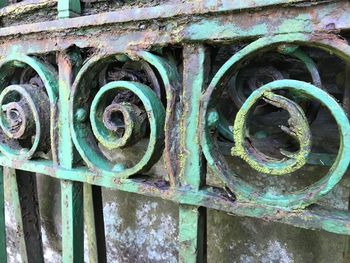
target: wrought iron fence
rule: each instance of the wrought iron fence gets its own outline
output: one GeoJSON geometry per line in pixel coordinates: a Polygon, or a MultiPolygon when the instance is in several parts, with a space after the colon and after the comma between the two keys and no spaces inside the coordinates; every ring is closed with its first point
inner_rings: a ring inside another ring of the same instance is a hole
{"type": "MultiPolygon", "coordinates": [[[[35,173],[61,179],[62,209],[62,258],[64,262],[83,262],[83,220],[85,215],[89,238],[90,262],[106,262],[101,197],[101,186],[169,200],[179,204],[179,262],[205,262],[206,230],[206,208],[216,209],[240,216],[254,217],[310,229],[315,229],[349,235],[350,212],[324,208],[316,204],[337,185],[348,169],[350,159],[349,88],[350,47],[348,41],[350,22],[350,1],[204,1],[183,2],[170,1],[152,2],[142,7],[130,7],[83,17],[86,3],[73,0],[57,1],[23,2],[5,7],[0,12],[3,26],[0,30],[1,73],[0,114],[0,164],[14,175],[11,187],[19,195],[15,204],[17,222],[23,235],[21,249],[23,259],[27,262],[43,262],[35,173]],[[245,172],[250,169],[256,176],[294,179],[293,174],[310,165],[327,167],[328,171],[302,188],[279,191],[274,187],[259,188],[245,172]],[[325,85],[313,52],[324,52],[327,56],[336,57],[345,68],[341,93],[334,92],[325,85]],[[332,137],[337,137],[336,152],[320,153],[315,149],[313,124],[323,110],[337,127],[332,137]],[[57,5],[59,19],[35,23],[23,21],[12,26],[8,19],[32,12],[34,17],[38,9],[42,11],[57,5]],[[290,138],[282,145],[269,140],[271,134],[261,132],[261,124],[276,125],[262,117],[284,111],[285,122],[278,127],[278,139],[290,138]],[[168,173],[156,178],[146,173],[162,159],[168,173]],[[114,157],[110,155],[131,150],[142,152],[137,161],[114,157]],[[219,50],[229,50],[230,56],[213,66],[219,50]],[[280,66],[288,62],[287,69],[280,70],[277,66],[263,65],[267,60],[276,62],[280,66]],[[210,185],[208,177],[220,178],[220,186],[210,185]],[[289,72],[294,63],[302,68],[303,73],[289,72]],[[259,146],[258,138],[270,142],[263,147],[259,146]]],[[[0,223],[2,231],[0,236],[1,259],[6,259],[6,246],[3,191],[2,186],[0,223]]]]}

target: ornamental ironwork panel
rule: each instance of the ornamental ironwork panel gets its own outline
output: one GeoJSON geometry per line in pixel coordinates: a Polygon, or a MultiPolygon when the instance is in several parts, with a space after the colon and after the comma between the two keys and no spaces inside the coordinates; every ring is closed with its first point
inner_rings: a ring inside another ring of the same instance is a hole
{"type": "Polygon", "coordinates": [[[44,262],[35,174],[39,173],[59,179],[61,186],[62,232],[62,262],[84,262],[84,216],[89,242],[89,261],[106,262],[106,254],[102,206],[101,187],[165,199],[179,204],[179,262],[206,262],[206,209],[215,209],[239,216],[252,217],[308,229],[316,229],[344,235],[350,235],[350,215],[348,211],[325,206],[323,201],[347,174],[350,158],[349,92],[350,88],[350,1],[287,1],[281,0],[257,1],[183,1],[169,0],[141,3],[134,1],[107,4],[108,8],[100,11],[102,1],[59,0],[55,1],[37,1],[1,2],[0,55],[0,163],[1,167],[0,186],[0,254],[1,262],[6,261],[6,247],[3,176],[5,171],[9,174],[17,223],[21,237],[20,249],[23,262],[44,262]],[[158,165],[164,167],[166,173],[158,174],[151,169],[158,165]],[[310,176],[313,167],[321,167],[318,176],[310,176]],[[323,129],[331,129],[332,133],[322,133],[323,129]],[[319,128],[320,119],[327,124],[319,128]]]}

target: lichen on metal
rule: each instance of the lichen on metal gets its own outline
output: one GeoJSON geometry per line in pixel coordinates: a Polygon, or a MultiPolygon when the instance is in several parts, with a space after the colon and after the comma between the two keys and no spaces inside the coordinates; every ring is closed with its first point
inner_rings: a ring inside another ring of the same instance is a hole
{"type": "MultiPolygon", "coordinates": [[[[326,176],[318,182],[304,190],[286,195],[277,195],[267,192],[260,192],[236,176],[234,171],[230,170],[224,159],[213,145],[211,141],[210,129],[206,127],[206,110],[210,116],[213,106],[210,102],[212,97],[217,95],[227,82],[245,59],[262,50],[274,49],[284,43],[294,43],[321,47],[335,53],[343,51],[331,42],[328,47],[323,43],[324,39],[316,38],[314,44],[308,35],[296,34],[262,38],[252,43],[236,53],[224,64],[214,77],[203,97],[202,144],[208,163],[225,182],[237,197],[260,203],[288,208],[298,208],[307,206],[326,194],[333,188],[347,170],[349,162],[347,158],[347,146],[349,122],[346,115],[338,102],[319,88],[307,83],[289,80],[277,80],[269,83],[253,92],[239,111],[236,118],[234,129],[235,146],[232,150],[233,154],[241,157],[257,170],[264,173],[273,174],[287,174],[303,166],[306,162],[307,157],[310,152],[310,136],[305,116],[302,112],[300,107],[293,103],[288,99],[281,100],[283,96],[270,94],[269,86],[275,89],[292,88],[306,93],[327,107],[337,122],[340,134],[340,147],[337,159],[326,176]],[[298,137],[300,144],[300,150],[297,155],[287,153],[287,160],[275,160],[263,155],[247,144],[245,132],[246,128],[245,121],[249,110],[260,97],[264,97],[265,101],[281,107],[281,102],[287,103],[292,106],[295,120],[291,119],[287,131],[291,130],[294,137],[298,137]],[[299,131],[293,131],[296,122],[299,131]],[[270,100],[274,97],[274,103],[270,100]]],[[[349,62],[349,52],[341,57],[349,62]]],[[[350,49],[347,45],[344,53],[350,49]]]]}
{"type": "MultiPolygon", "coordinates": [[[[294,172],[306,164],[308,156],[311,151],[311,137],[309,125],[306,117],[300,106],[289,99],[280,95],[274,94],[272,88],[271,90],[264,86],[263,86],[251,94],[249,98],[245,102],[237,113],[233,130],[234,135],[233,137],[235,145],[231,150],[231,154],[239,157],[243,159],[259,172],[274,175],[281,175],[294,172]],[[252,108],[259,99],[262,99],[266,102],[274,106],[287,110],[290,116],[288,120],[289,127],[281,126],[280,127],[286,134],[295,138],[300,143],[299,150],[295,153],[289,152],[283,149],[280,149],[280,153],[286,158],[280,160],[265,155],[248,142],[246,133],[247,127],[246,120],[252,108]]],[[[294,88],[294,86],[281,86],[280,89],[287,88],[294,88]]]]}

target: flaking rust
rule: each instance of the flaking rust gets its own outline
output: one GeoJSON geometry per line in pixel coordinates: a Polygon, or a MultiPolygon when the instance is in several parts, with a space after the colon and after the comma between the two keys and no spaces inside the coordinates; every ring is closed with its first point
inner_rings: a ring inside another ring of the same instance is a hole
{"type": "MultiPolygon", "coordinates": [[[[22,257],[29,262],[43,259],[35,189],[34,172],[40,173],[60,179],[62,190],[62,245],[64,262],[83,262],[83,209],[91,221],[88,229],[90,239],[104,241],[103,220],[100,226],[91,222],[103,213],[100,186],[165,199],[179,204],[179,262],[205,262],[206,207],[242,216],[255,217],[270,221],[277,221],[305,228],[317,228],[336,233],[349,234],[350,215],[344,211],[332,217],[332,212],[306,207],[316,203],[337,185],[347,170],[350,160],[350,124],[342,106],[323,85],[313,49],[324,50],[336,56],[346,64],[350,63],[349,35],[344,32],[343,39],[335,34],[350,30],[349,1],[252,1],[153,1],[145,5],[124,3],[122,8],[110,5],[106,12],[90,15],[98,3],[93,2],[89,8],[75,0],[59,0],[57,4],[57,16],[64,19],[52,19],[44,23],[26,24],[10,27],[6,21],[0,31],[0,123],[0,164],[17,170],[17,181],[12,187],[19,186],[18,211],[22,213],[17,219],[24,227],[22,257]],[[239,157],[259,173],[280,176],[293,173],[310,163],[312,137],[310,129],[323,107],[329,110],[339,128],[339,150],[329,171],[322,179],[301,190],[290,193],[275,193],[268,185],[266,192],[245,181],[244,171],[229,164],[232,156],[239,157]],[[262,150],[256,146],[256,137],[267,138],[270,131],[249,132],[249,117],[260,115],[269,116],[283,110],[288,113],[286,124],[279,126],[285,137],[297,143],[295,152],[286,147],[276,147],[282,158],[276,158],[268,145],[262,150]],[[249,66],[253,58],[260,58],[267,53],[274,53],[272,61],[282,59],[282,63],[270,66],[259,63],[249,66]],[[222,184],[217,188],[208,187],[208,175],[213,176],[222,184]],[[84,204],[83,190],[89,192],[89,202],[84,204]],[[285,62],[291,69],[281,68],[285,62]]],[[[52,2],[41,1],[37,3],[21,3],[0,10],[0,17],[9,19],[53,7],[52,2]]],[[[105,249],[99,245],[88,247],[96,262],[105,262],[105,249]]],[[[6,247],[2,245],[0,249],[1,258],[6,258],[6,247]]],[[[346,107],[348,99],[348,93],[343,99],[346,107]]],[[[336,76],[338,82],[343,76],[336,76]]]]}

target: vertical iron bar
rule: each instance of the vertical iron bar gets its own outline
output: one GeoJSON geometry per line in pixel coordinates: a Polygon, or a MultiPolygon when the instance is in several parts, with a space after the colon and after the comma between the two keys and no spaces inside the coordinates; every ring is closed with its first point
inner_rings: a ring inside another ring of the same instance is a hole
{"type": "Polygon", "coordinates": [[[58,12],[58,18],[69,18],[79,16],[81,12],[81,8],[80,1],[78,0],[58,0],[58,6],[57,4],[58,12]]]}
{"type": "Polygon", "coordinates": [[[180,205],[179,222],[179,233],[180,251],[179,255],[180,259],[179,262],[184,262],[188,263],[197,262],[206,262],[206,208],[204,207],[189,206],[185,205],[180,205]]]}
{"type": "Polygon", "coordinates": [[[9,181],[12,192],[11,191],[12,202],[14,207],[19,239],[19,247],[21,254],[22,261],[28,263],[33,262],[44,262],[43,253],[39,208],[35,173],[25,171],[10,169],[9,167],[9,181]]]}
{"type": "Polygon", "coordinates": [[[4,188],[4,169],[1,165],[0,168],[0,261],[6,263],[7,261],[6,242],[6,233],[5,214],[5,207],[4,188]]]}
{"type": "Polygon", "coordinates": [[[62,198],[61,202],[62,208],[62,262],[73,262],[75,263],[80,262],[84,262],[84,235],[83,212],[83,201],[82,197],[83,193],[82,184],[69,181],[61,181],[61,192],[62,198]]]}
{"type": "Polygon", "coordinates": [[[8,3],[8,1],[6,0],[0,0],[0,8],[1,8],[5,7],[8,3]]]}
{"type": "MultiPolygon", "coordinates": [[[[180,178],[180,185],[183,187],[189,187],[196,191],[205,183],[205,172],[200,145],[199,131],[199,122],[200,100],[204,85],[207,72],[206,63],[206,50],[203,46],[195,45],[185,45],[183,53],[183,90],[182,97],[184,102],[182,118],[183,138],[181,148],[182,154],[180,178]]],[[[180,245],[179,262],[206,262],[206,208],[193,206],[180,205],[179,212],[179,239],[180,245]]]]}
{"type": "Polygon", "coordinates": [[[17,243],[16,247],[18,247],[20,251],[21,257],[23,262],[27,262],[27,255],[26,251],[24,235],[23,228],[21,212],[20,203],[20,199],[18,191],[18,187],[16,178],[16,174],[15,170],[11,168],[7,168],[8,170],[8,184],[11,190],[11,203],[12,203],[15,215],[16,223],[16,228],[18,236],[17,243]]]}
{"type": "MultiPolygon", "coordinates": [[[[69,181],[61,181],[62,231],[62,258],[63,262],[84,262],[84,233],[83,210],[83,188],[82,183],[69,181]]],[[[74,149],[69,126],[69,96],[74,74],[73,68],[75,63],[73,53],[60,52],[57,59],[59,70],[59,117],[59,133],[58,156],[60,165],[65,168],[71,169],[73,165],[74,149]]]]}
{"type": "Polygon", "coordinates": [[[94,263],[102,263],[107,262],[106,255],[105,233],[104,228],[103,208],[101,187],[92,185],[85,183],[84,186],[84,221],[86,226],[87,232],[88,243],[89,253],[89,262],[94,263]]]}

